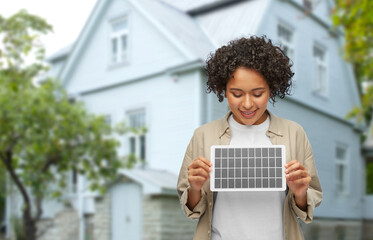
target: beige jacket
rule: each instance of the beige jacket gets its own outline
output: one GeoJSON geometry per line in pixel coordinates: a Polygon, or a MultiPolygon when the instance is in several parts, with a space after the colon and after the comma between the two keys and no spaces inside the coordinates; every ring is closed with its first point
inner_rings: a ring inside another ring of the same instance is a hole
{"type": "MultiPolygon", "coordinates": [[[[310,173],[312,180],[307,191],[307,201],[308,207],[306,213],[296,206],[293,193],[289,190],[286,197],[283,211],[285,240],[299,240],[304,238],[297,220],[297,217],[306,223],[310,223],[313,218],[313,212],[315,207],[319,206],[322,200],[322,191],[314,161],[311,147],[307,137],[302,127],[296,123],[276,116],[268,112],[271,120],[269,128],[266,134],[274,145],[285,145],[287,162],[296,159],[306,167],[310,173]]],[[[229,145],[231,137],[228,121],[231,112],[228,112],[224,118],[210,122],[195,130],[194,134],[187,148],[180,172],[177,185],[177,189],[181,204],[187,217],[199,220],[194,236],[194,240],[209,240],[211,235],[211,230],[214,194],[210,190],[210,180],[206,182],[201,190],[201,199],[194,209],[189,209],[186,205],[188,197],[188,190],[190,186],[188,180],[188,166],[192,160],[200,156],[210,159],[210,147],[213,145],[229,145]]]]}

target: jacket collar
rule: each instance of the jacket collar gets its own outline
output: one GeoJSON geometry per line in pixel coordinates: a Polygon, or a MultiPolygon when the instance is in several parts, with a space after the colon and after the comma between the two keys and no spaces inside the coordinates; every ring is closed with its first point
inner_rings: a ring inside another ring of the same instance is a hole
{"type": "MultiPolygon", "coordinates": [[[[280,118],[274,114],[272,113],[267,109],[266,112],[267,112],[269,116],[271,121],[270,122],[269,128],[266,134],[266,135],[270,137],[273,134],[281,137],[284,135],[283,134],[280,127],[280,118]]],[[[229,111],[221,120],[221,127],[219,135],[220,139],[224,134],[226,134],[230,135],[232,133],[230,133],[228,120],[231,114],[233,114],[232,111],[229,111]]]]}

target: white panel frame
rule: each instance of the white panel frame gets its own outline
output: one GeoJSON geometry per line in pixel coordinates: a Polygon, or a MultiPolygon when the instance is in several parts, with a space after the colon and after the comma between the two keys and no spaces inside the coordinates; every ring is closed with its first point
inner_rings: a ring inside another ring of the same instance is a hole
{"type": "Polygon", "coordinates": [[[270,146],[266,145],[246,146],[242,146],[218,145],[214,145],[212,146],[211,147],[211,153],[210,158],[213,164],[212,165],[212,170],[210,173],[210,190],[213,191],[231,192],[244,191],[285,191],[286,189],[286,180],[284,170],[285,170],[284,166],[286,163],[286,150],[284,145],[276,145],[270,146]],[[236,148],[247,148],[247,149],[251,148],[255,149],[262,148],[281,148],[282,150],[281,158],[282,160],[282,187],[280,188],[269,188],[271,187],[265,188],[233,188],[235,189],[229,188],[215,188],[215,149],[217,148],[221,148],[221,149],[225,148],[229,149],[236,148]]]}

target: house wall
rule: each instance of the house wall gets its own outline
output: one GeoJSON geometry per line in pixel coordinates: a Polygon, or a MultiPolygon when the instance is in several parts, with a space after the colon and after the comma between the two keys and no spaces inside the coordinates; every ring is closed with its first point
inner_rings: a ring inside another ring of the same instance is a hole
{"type": "Polygon", "coordinates": [[[93,223],[92,223],[94,227],[93,236],[94,236],[93,240],[112,240],[111,237],[111,201],[110,194],[106,194],[104,195],[96,198],[95,201],[95,213],[93,217],[93,223]]]}
{"type": "Polygon", "coordinates": [[[364,198],[364,206],[363,215],[364,219],[366,219],[373,220],[373,196],[371,193],[370,195],[366,195],[364,198]]]}
{"type": "MultiPolygon", "coordinates": [[[[97,114],[110,114],[114,123],[123,120],[127,111],[142,108],[146,110],[146,124],[148,129],[146,143],[146,160],[149,167],[156,169],[165,169],[178,174],[186,147],[193,133],[194,129],[201,125],[201,121],[199,99],[202,91],[200,85],[201,80],[199,71],[190,71],[176,75],[160,74],[134,82],[124,84],[108,90],[95,92],[83,95],[82,98],[90,112],[97,114]]],[[[125,154],[129,152],[128,143],[125,141],[126,137],[121,136],[122,146],[120,150],[121,154],[125,154]]]]}
{"type": "MultiPolygon", "coordinates": [[[[258,35],[266,34],[273,42],[278,44],[279,40],[277,34],[277,26],[279,22],[283,23],[293,29],[294,35],[294,57],[292,60],[294,63],[293,70],[295,73],[292,97],[304,103],[343,119],[350,110],[355,106],[360,104],[357,87],[352,74],[351,68],[343,59],[340,53],[341,44],[335,36],[330,34],[330,31],[310,17],[306,16],[303,12],[285,1],[274,0],[268,9],[265,19],[258,29],[258,35]],[[323,47],[326,52],[328,84],[328,93],[326,97],[321,96],[314,91],[315,68],[315,64],[313,56],[313,47],[315,43],[323,47]]],[[[318,1],[319,7],[327,2],[318,1]]]]}
{"type": "MultiPolygon", "coordinates": [[[[312,10],[312,14],[316,15],[317,17],[326,22],[328,22],[330,19],[330,14],[333,6],[333,2],[329,0],[319,1],[312,0],[313,9],[312,10]]],[[[297,5],[302,6],[303,6],[303,1],[305,0],[289,0],[296,3],[297,5]]]]}
{"type": "Polygon", "coordinates": [[[146,196],[143,201],[143,217],[144,221],[143,232],[143,240],[172,240],[176,239],[181,240],[188,240],[193,238],[193,236],[197,222],[186,218],[181,209],[178,198],[175,194],[175,196],[146,196]]]}
{"type": "Polygon", "coordinates": [[[312,147],[315,161],[323,192],[323,200],[321,204],[314,212],[314,221],[310,224],[301,224],[302,229],[306,240],[331,239],[339,239],[344,236],[342,239],[362,239],[362,235],[369,235],[368,227],[362,228],[365,226],[370,226],[368,221],[363,225],[362,216],[364,209],[362,198],[365,192],[363,187],[364,175],[364,160],[360,153],[359,134],[348,124],[342,121],[323,114],[318,113],[314,110],[306,107],[299,103],[289,99],[277,101],[274,107],[270,105],[269,109],[277,115],[299,123],[305,130],[312,147]],[[336,191],[335,173],[336,174],[334,149],[336,143],[342,143],[348,146],[348,192],[345,194],[341,194],[336,191]]]}
{"type": "Polygon", "coordinates": [[[217,97],[216,94],[212,93],[210,93],[208,97],[209,99],[210,97],[210,107],[212,110],[212,116],[210,121],[214,120],[219,119],[225,116],[229,110],[228,104],[226,99],[224,98],[223,102],[219,102],[217,97]]]}
{"type": "Polygon", "coordinates": [[[38,222],[38,236],[39,234],[38,240],[66,240],[79,239],[79,219],[78,214],[76,210],[70,207],[71,208],[66,208],[62,210],[55,215],[53,219],[49,219],[45,218],[38,222]]]}
{"type": "Polygon", "coordinates": [[[373,239],[373,220],[365,220],[363,221],[362,240],[369,240],[373,239]]]}
{"type": "Polygon", "coordinates": [[[283,100],[276,103],[275,107],[269,107],[274,113],[280,116],[294,121],[300,124],[305,129],[311,144],[318,173],[323,191],[323,201],[320,207],[315,210],[315,216],[322,217],[338,218],[357,219],[361,219],[363,210],[362,197],[366,191],[363,189],[364,175],[364,160],[361,155],[359,141],[359,132],[357,132],[349,125],[341,121],[315,111],[291,100],[283,100]],[[348,190],[346,194],[341,194],[337,193],[335,183],[336,174],[335,161],[335,147],[337,143],[341,143],[348,147],[348,190]]]}
{"type": "Polygon", "coordinates": [[[228,111],[229,110],[227,102],[225,98],[224,98],[222,102],[219,102],[216,94],[212,92],[208,93],[207,92],[207,77],[204,71],[203,72],[201,68],[201,93],[203,101],[202,103],[203,107],[202,111],[203,120],[201,125],[223,117],[228,111]]]}
{"type": "MultiPolygon", "coordinates": [[[[62,57],[64,58],[61,58],[52,62],[53,63],[48,63],[50,64],[49,67],[50,67],[46,75],[48,77],[56,78],[59,74],[62,69],[63,69],[66,59],[66,57],[62,57]]],[[[58,79],[56,80],[60,80],[62,79],[58,79]]]]}
{"type": "Polygon", "coordinates": [[[177,48],[162,34],[155,28],[151,21],[146,18],[128,1],[112,0],[97,20],[97,24],[90,33],[88,41],[81,51],[72,71],[67,80],[67,90],[71,93],[81,92],[88,89],[93,89],[120,82],[125,82],[140,76],[144,76],[165,70],[166,68],[180,64],[186,59],[177,48]],[[110,22],[113,18],[126,15],[127,13],[129,20],[129,59],[128,63],[120,64],[115,66],[110,64],[110,34],[111,30],[110,22]]]}
{"type": "Polygon", "coordinates": [[[363,236],[362,225],[362,221],[345,220],[333,219],[314,219],[313,224],[308,224],[300,223],[305,239],[306,240],[319,240],[338,239],[351,240],[364,239],[363,236]]]}
{"type": "MultiPolygon", "coordinates": [[[[360,150],[360,131],[356,130],[353,124],[344,120],[346,113],[356,105],[360,104],[356,85],[350,70],[350,66],[344,62],[338,50],[341,46],[338,38],[328,32],[330,31],[300,10],[294,7],[286,1],[272,1],[265,19],[259,28],[259,34],[265,34],[275,42],[279,41],[277,35],[277,24],[280,22],[292,28],[294,33],[294,60],[295,83],[293,87],[293,93],[287,100],[278,102],[272,110],[281,116],[295,121],[302,125],[306,131],[312,146],[323,191],[323,201],[321,205],[315,212],[315,216],[329,218],[343,218],[359,220],[362,216],[363,208],[362,199],[365,193],[364,188],[364,162],[360,150]],[[326,50],[328,85],[328,96],[321,96],[314,91],[314,77],[315,63],[313,59],[313,47],[315,43],[320,45],[326,50]],[[335,185],[336,174],[335,159],[335,148],[337,144],[342,144],[348,147],[348,191],[344,194],[337,193],[335,185]]],[[[320,12],[325,12],[328,4],[319,2],[320,12]]],[[[329,19],[323,19],[329,23],[329,19]]]]}
{"type": "MultiPolygon", "coordinates": [[[[184,240],[191,239],[193,236],[197,221],[193,221],[185,217],[181,209],[177,195],[172,196],[154,195],[145,195],[142,199],[142,239],[147,240],[172,240],[176,239],[184,240]]],[[[111,224],[111,217],[110,215],[112,204],[111,194],[105,194],[104,196],[96,198],[95,205],[95,213],[89,221],[90,225],[90,229],[93,229],[93,240],[118,240],[116,239],[112,239],[111,224]]],[[[128,239],[128,236],[123,236],[123,240],[128,239]]]]}

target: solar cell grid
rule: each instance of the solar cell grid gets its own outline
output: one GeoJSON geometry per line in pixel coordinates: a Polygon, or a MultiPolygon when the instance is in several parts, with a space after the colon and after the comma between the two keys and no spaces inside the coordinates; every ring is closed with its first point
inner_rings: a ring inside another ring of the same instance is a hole
{"type": "Polygon", "coordinates": [[[213,163],[213,170],[211,174],[210,186],[212,191],[283,191],[286,187],[286,182],[284,174],[285,154],[285,146],[282,145],[266,146],[244,147],[238,146],[211,146],[211,160],[213,163]]]}

